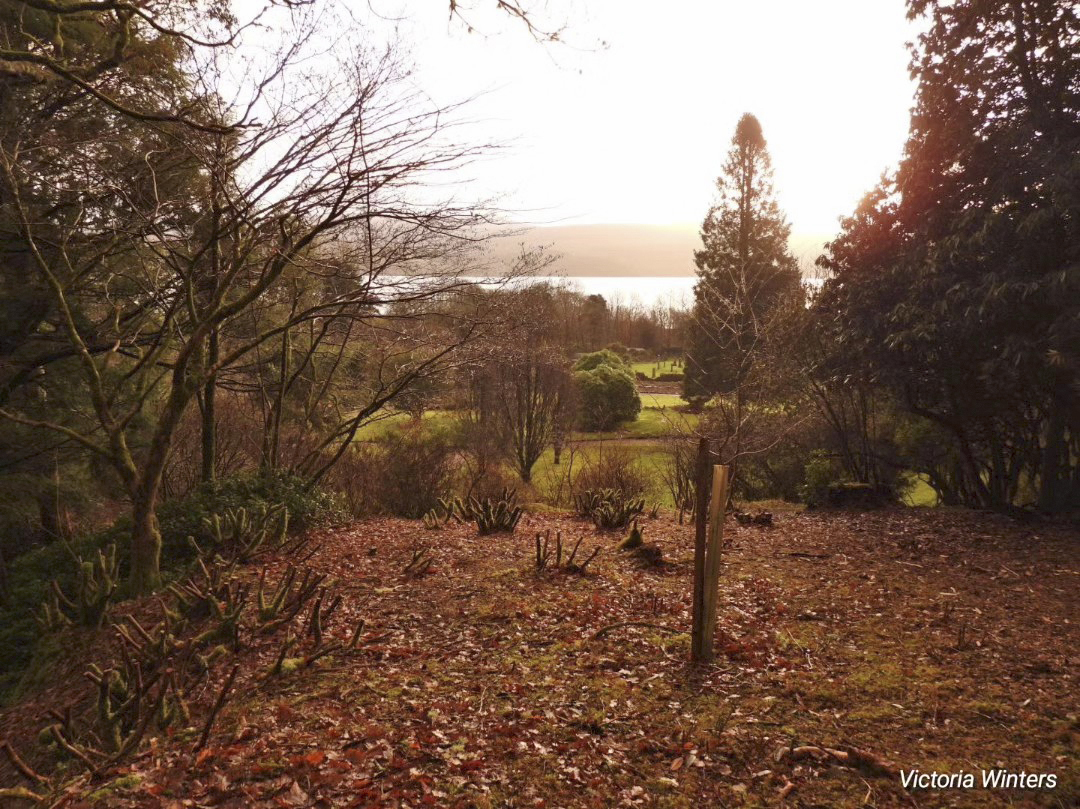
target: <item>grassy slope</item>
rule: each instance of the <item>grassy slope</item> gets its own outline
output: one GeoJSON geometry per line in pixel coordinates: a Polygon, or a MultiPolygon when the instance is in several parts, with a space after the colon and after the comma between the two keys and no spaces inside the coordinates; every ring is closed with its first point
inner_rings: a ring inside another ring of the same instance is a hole
{"type": "MultiPolygon", "coordinates": [[[[403,425],[411,418],[410,414],[403,412],[388,411],[385,415],[374,421],[367,423],[358,430],[355,441],[373,441],[386,434],[397,426],[403,425]]],[[[427,410],[422,416],[425,426],[436,430],[447,429],[452,425],[454,417],[453,411],[447,410],[427,410]]]]}
{"type": "MultiPolygon", "coordinates": [[[[226,706],[207,751],[196,756],[187,742],[159,738],[155,752],[96,786],[99,807],[170,807],[174,800],[225,806],[670,807],[756,806],[901,807],[924,807],[1071,806],[1080,796],[1080,724],[1077,720],[1075,650],[1080,643],[1076,530],[1043,526],[1028,527],[984,515],[938,509],[886,511],[870,515],[784,514],[772,530],[728,526],[715,665],[694,669],[687,665],[692,535],[666,517],[646,523],[646,536],[660,543],[670,567],[644,572],[611,548],[616,540],[572,519],[530,518],[514,536],[477,537],[468,526],[430,533],[413,521],[364,521],[335,532],[311,563],[339,577],[350,600],[363,603],[370,630],[362,650],[322,661],[313,671],[246,683],[226,706]],[[806,744],[855,746],[907,768],[968,772],[1000,762],[1009,769],[1057,773],[1062,785],[1054,792],[923,791],[909,797],[893,776],[792,757],[783,751],[806,744]],[[587,577],[531,572],[531,535],[550,528],[604,549],[587,577]],[[435,548],[437,570],[422,580],[404,580],[399,573],[417,542],[435,548]],[[628,621],[654,625],[617,627],[597,639],[598,630],[628,621]]],[[[0,733],[28,749],[27,726],[42,713],[42,704],[25,703],[0,716],[0,733]]],[[[269,665],[273,650],[261,650],[259,667],[269,665]]]]}

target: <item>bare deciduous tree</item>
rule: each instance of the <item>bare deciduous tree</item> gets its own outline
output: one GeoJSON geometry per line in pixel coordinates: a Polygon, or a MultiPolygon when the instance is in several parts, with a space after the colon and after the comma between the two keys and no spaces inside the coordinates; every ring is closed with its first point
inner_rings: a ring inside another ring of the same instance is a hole
{"type": "MultiPolygon", "coordinates": [[[[403,302],[428,300],[456,287],[482,211],[449,199],[424,178],[461,169],[480,149],[454,142],[446,120],[452,110],[434,108],[407,87],[406,73],[390,49],[376,55],[358,52],[336,67],[333,82],[306,72],[316,30],[307,27],[258,73],[247,65],[252,80],[235,89],[224,66],[212,59],[199,76],[219,101],[209,110],[220,123],[260,119],[260,126],[194,134],[190,128],[174,122],[139,121],[148,136],[145,168],[135,180],[117,171],[94,142],[85,143],[71,176],[86,183],[75,191],[87,199],[80,214],[49,221],[36,203],[39,178],[29,171],[26,158],[36,145],[8,139],[0,152],[5,201],[56,310],[54,338],[75,353],[91,407],[90,417],[78,424],[33,418],[9,408],[1,414],[12,421],[56,432],[102,458],[116,471],[132,503],[131,583],[136,592],[151,589],[158,581],[160,545],[156,508],[173,437],[191,403],[200,396],[211,414],[215,379],[273,345],[281,349],[278,396],[305,361],[291,366],[290,339],[302,325],[329,333],[360,323],[374,335],[389,333],[403,302]],[[330,262],[334,247],[347,239],[357,246],[347,262],[330,262]]],[[[366,419],[476,332],[468,324],[453,341],[421,329],[397,333],[415,362],[387,377],[379,367],[368,397],[329,431],[307,467],[316,479],[366,419]]]]}
{"type": "MultiPolygon", "coordinates": [[[[513,466],[523,481],[530,481],[533,468],[545,450],[556,440],[565,440],[573,401],[572,383],[567,360],[555,337],[557,327],[552,316],[554,301],[551,290],[541,285],[533,285],[499,297],[508,327],[502,339],[490,345],[482,366],[473,375],[474,398],[480,419],[497,435],[513,466]]],[[[542,253],[531,257],[522,257],[532,272],[549,264],[551,260],[542,253]]]]}

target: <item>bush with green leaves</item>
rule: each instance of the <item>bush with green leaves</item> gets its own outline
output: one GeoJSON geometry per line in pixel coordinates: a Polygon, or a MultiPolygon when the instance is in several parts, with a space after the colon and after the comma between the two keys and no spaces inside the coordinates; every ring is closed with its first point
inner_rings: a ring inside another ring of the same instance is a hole
{"type": "Polygon", "coordinates": [[[584,354],[579,357],[573,367],[573,371],[591,371],[603,365],[618,369],[630,370],[631,366],[623,356],[610,348],[606,348],[601,350],[584,354]]]}
{"type": "Polygon", "coordinates": [[[499,498],[488,497],[481,500],[475,497],[469,497],[464,500],[460,498],[455,499],[452,512],[460,521],[474,521],[480,535],[502,532],[513,533],[523,513],[522,507],[516,504],[516,490],[505,488],[499,498]]]}
{"type": "MultiPolygon", "coordinates": [[[[238,475],[200,486],[188,497],[163,503],[157,512],[163,541],[162,565],[190,561],[193,552],[187,537],[194,537],[199,544],[214,542],[212,522],[215,517],[237,509],[264,512],[281,506],[287,514],[290,531],[302,532],[311,527],[341,517],[341,508],[333,495],[298,476],[286,474],[255,474],[238,475]]],[[[127,520],[122,520],[115,527],[127,528],[127,520]]]]}
{"type": "Polygon", "coordinates": [[[77,570],[76,583],[69,596],[54,578],[49,596],[43,602],[37,617],[39,628],[44,632],[54,631],[72,623],[97,629],[102,626],[112,598],[119,584],[119,565],[115,543],[84,558],[79,555],[64,541],[77,570]]]}
{"type": "MultiPolygon", "coordinates": [[[[54,585],[66,593],[74,593],[78,586],[79,568],[70,563],[72,551],[81,559],[90,559],[113,543],[118,549],[121,577],[125,572],[126,533],[110,529],[96,534],[73,538],[67,544],[57,541],[33,549],[12,560],[8,566],[8,596],[6,605],[0,612],[0,701],[4,701],[13,694],[25,670],[31,665],[40,641],[45,641],[58,652],[62,645],[55,640],[60,636],[43,634],[39,622],[43,602],[51,598],[54,585]]],[[[123,585],[115,595],[123,595],[123,585]]]]}
{"type": "Polygon", "coordinates": [[[484,500],[475,511],[474,517],[479,535],[487,535],[493,533],[513,533],[523,513],[522,507],[515,505],[513,501],[502,500],[496,501],[490,498],[484,500]]]}
{"type": "Polygon", "coordinates": [[[621,423],[636,419],[641,409],[641,402],[632,373],[625,365],[600,364],[590,369],[575,370],[574,376],[579,402],[579,423],[584,430],[601,432],[611,430],[621,423]]]}
{"type": "Polygon", "coordinates": [[[279,549],[284,545],[288,533],[289,513],[283,504],[270,506],[257,506],[250,509],[242,507],[227,510],[203,521],[204,527],[212,534],[214,551],[226,559],[246,565],[262,554],[279,549]]]}
{"type": "Polygon", "coordinates": [[[814,449],[823,449],[822,457],[836,457],[830,442],[830,430],[820,416],[794,401],[757,402],[745,405],[740,416],[733,396],[716,396],[706,407],[697,428],[702,434],[716,438],[722,447],[721,456],[726,463],[730,460],[732,452],[739,452],[735,461],[736,473],[732,485],[732,496],[736,501],[749,502],[778,499],[794,503],[802,500],[807,465],[812,461],[814,449]],[[735,423],[739,425],[737,441],[733,431],[735,423]]]}

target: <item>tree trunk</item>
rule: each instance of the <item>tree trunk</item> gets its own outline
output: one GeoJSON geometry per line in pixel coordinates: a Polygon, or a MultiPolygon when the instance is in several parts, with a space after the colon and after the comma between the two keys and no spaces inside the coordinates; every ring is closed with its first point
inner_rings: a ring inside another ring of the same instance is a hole
{"type": "MultiPolygon", "coordinates": [[[[211,483],[215,479],[216,469],[216,416],[215,412],[216,376],[210,376],[204,387],[202,401],[202,415],[201,436],[202,440],[201,479],[202,483],[211,483]]],[[[212,367],[217,362],[219,353],[218,331],[215,327],[209,335],[207,366],[212,367]]]]}
{"type": "Polygon", "coordinates": [[[262,465],[264,470],[268,471],[277,470],[279,459],[280,435],[282,414],[289,372],[289,359],[291,348],[290,329],[283,330],[279,361],[279,376],[277,390],[267,426],[267,432],[264,438],[262,465]]]}
{"type": "Polygon", "coordinates": [[[710,483],[709,472],[709,440],[703,437],[699,441],[695,465],[695,547],[692,601],[692,632],[691,659],[696,661],[705,659],[704,648],[705,644],[703,623],[704,613],[707,536],[708,487],[710,483]]]}
{"type": "Polygon", "coordinates": [[[38,498],[38,504],[39,518],[43,535],[49,540],[55,540],[61,536],[61,523],[58,505],[56,501],[55,492],[49,491],[41,494],[38,498]]]}
{"type": "Polygon", "coordinates": [[[7,566],[5,558],[3,554],[2,548],[0,548],[0,605],[6,607],[10,607],[11,603],[7,572],[7,566]]]}
{"type": "Polygon", "coordinates": [[[137,466],[129,454],[126,466],[132,473],[129,483],[133,514],[130,581],[133,595],[150,593],[160,585],[160,569],[161,537],[156,512],[157,503],[173,437],[186,409],[199,386],[198,381],[187,375],[187,364],[192,358],[187,356],[174,368],[172,388],[160,415],[159,422],[141,465],[141,474],[133,474],[137,466]]]}
{"type": "Polygon", "coordinates": [[[729,467],[729,475],[727,493],[727,501],[724,505],[725,510],[731,509],[734,504],[735,485],[739,467],[741,462],[741,431],[743,424],[745,401],[744,390],[741,381],[736,389],[736,412],[734,440],[734,451],[728,460],[718,457],[714,463],[725,464],[729,467]]]}
{"type": "Polygon", "coordinates": [[[161,537],[156,514],[157,485],[142,487],[134,498],[133,507],[130,584],[134,594],[145,594],[151,592],[160,585],[160,565],[161,537]]]}
{"type": "Polygon", "coordinates": [[[1062,476],[1063,467],[1067,471],[1067,446],[1065,438],[1065,409],[1056,396],[1052,404],[1046,432],[1046,436],[1040,464],[1040,486],[1038,498],[1039,511],[1050,512],[1055,511],[1064,506],[1062,494],[1066,491],[1069,481],[1067,476],[1062,476]]]}

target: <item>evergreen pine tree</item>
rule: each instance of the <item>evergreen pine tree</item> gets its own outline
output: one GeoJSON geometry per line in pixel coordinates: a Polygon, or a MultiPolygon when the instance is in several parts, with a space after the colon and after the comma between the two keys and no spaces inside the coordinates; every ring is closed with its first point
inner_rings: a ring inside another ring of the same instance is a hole
{"type": "Polygon", "coordinates": [[[701,228],[702,249],[694,253],[698,276],[683,388],[687,397],[738,393],[766,346],[774,318],[782,303],[800,290],[800,273],[787,245],[790,229],[776,201],[772,181],[772,167],[760,124],[756,117],[748,113],[739,120],[722,173],[717,180],[718,199],[708,213],[701,228]]]}

